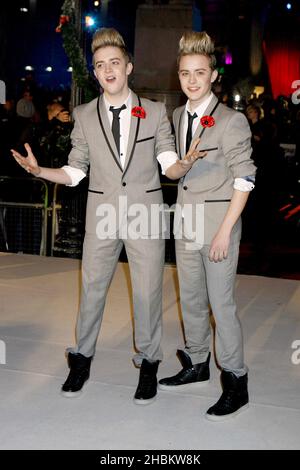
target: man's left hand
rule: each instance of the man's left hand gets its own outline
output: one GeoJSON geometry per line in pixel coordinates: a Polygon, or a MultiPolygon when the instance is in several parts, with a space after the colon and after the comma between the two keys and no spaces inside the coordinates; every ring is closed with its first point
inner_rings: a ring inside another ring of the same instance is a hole
{"type": "Polygon", "coordinates": [[[230,235],[224,234],[220,232],[218,232],[212,241],[210,249],[209,256],[210,261],[217,262],[223,261],[223,260],[227,258],[228,254],[228,250],[230,242],[230,235]]]}

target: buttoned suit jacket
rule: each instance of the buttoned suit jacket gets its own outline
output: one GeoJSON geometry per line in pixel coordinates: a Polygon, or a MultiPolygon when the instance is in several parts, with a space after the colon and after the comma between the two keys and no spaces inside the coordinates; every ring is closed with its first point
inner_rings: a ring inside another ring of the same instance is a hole
{"type": "Polygon", "coordinates": [[[107,230],[107,236],[112,237],[119,231],[120,225],[124,223],[124,217],[127,224],[134,218],[135,204],[143,205],[144,209],[143,216],[147,218],[147,223],[142,223],[139,229],[143,237],[154,237],[162,233],[162,224],[150,223],[151,205],[161,205],[163,202],[158,163],[156,157],[160,153],[167,151],[175,151],[174,137],[171,132],[171,126],[166,113],[165,104],[158,102],[153,102],[144,98],[140,98],[132,91],[132,108],[140,106],[145,110],[145,118],[132,115],[124,170],[122,169],[106,111],[103,95],[87,104],[76,107],[74,111],[75,124],[71,136],[73,147],[69,156],[69,166],[83,170],[86,174],[90,166],[90,171],[86,219],[86,233],[96,233],[97,224],[101,218],[99,214],[102,207],[113,207],[116,212],[116,217],[122,220],[117,223],[116,227],[112,224],[107,230]],[[122,201],[120,208],[120,196],[122,201]]]}
{"type": "MultiPolygon", "coordinates": [[[[213,114],[214,124],[210,127],[203,128],[200,121],[193,137],[193,141],[202,133],[201,139],[198,146],[199,150],[207,150],[207,155],[202,159],[197,160],[185,176],[179,181],[177,202],[174,221],[174,233],[177,237],[182,227],[182,210],[185,215],[189,214],[189,207],[193,207],[191,217],[187,217],[186,224],[185,231],[192,239],[197,229],[203,230],[203,244],[210,244],[219,229],[227,211],[233,194],[233,187],[235,178],[241,178],[255,175],[256,168],[251,158],[251,133],[246,116],[218,102],[218,98],[214,95],[203,116],[207,116],[213,114]],[[203,217],[197,220],[195,208],[197,204],[203,217]],[[200,227],[196,227],[197,223],[204,224],[200,227]]],[[[181,106],[174,111],[173,116],[176,138],[177,153],[181,159],[185,154],[185,139],[182,133],[182,128],[184,119],[185,106],[181,106]]],[[[232,230],[231,241],[239,241],[241,234],[241,222],[240,217],[232,230]]]]}

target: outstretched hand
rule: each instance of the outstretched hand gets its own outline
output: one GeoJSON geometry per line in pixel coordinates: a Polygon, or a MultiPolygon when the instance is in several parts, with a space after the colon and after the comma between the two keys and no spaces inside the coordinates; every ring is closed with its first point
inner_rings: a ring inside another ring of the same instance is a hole
{"type": "Polygon", "coordinates": [[[197,150],[197,146],[198,146],[200,142],[200,138],[198,138],[191,145],[189,150],[183,159],[178,161],[178,162],[182,167],[186,169],[190,169],[196,160],[204,158],[207,154],[207,152],[205,151],[201,151],[197,150]]]}
{"type": "Polygon", "coordinates": [[[40,174],[41,170],[29,144],[25,142],[25,148],[27,152],[27,156],[25,157],[20,154],[20,153],[13,149],[11,149],[12,154],[15,159],[19,165],[23,168],[29,173],[34,174],[32,175],[37,176],[40,174]]]}

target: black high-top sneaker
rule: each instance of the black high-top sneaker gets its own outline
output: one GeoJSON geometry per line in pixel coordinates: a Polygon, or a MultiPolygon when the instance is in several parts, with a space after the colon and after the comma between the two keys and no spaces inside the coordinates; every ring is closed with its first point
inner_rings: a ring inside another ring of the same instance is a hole
{"type": "Polygon", "coordinates": [[[193,364],[188,354],[181,350],[177,350],[177,355],[183,367],[183,368],[177,375],[159,380],[158,388],[161,390],[181,390],[193,388],[203,384],[208,383],[210,376],[209,366],[210,358],[210,352],[206,360],[207,361],[197,364],[193,364]]]}
{"type": "Polygon", "coordinates": [[[75,397],[81,394],[84,383],[88,380],[90,373],[90,368],[92,357],[86,357],[79,353],[68,353],[68,363],[70,370],[69,374],[65,382],[62,387],[61,392],[64,397],[70,398],[75,397]]]}
{"type": "Polygon", "coordinates": [[[140,369],[140,373],[138,386],[136,392],[134,396],[134,402],[137,404],[146,405],[151,403],[155,400],[157,392],[157,372],[159,364],[159,361],[151,362],[145,359],[143,359],[140,369]]]}
{"type": "Polygon", "coordinates": [[[222,370],[221,375],[221,380],[223,388],[223,392],[220,398],[216,404],[209,408],[206,414],[206,418],[212,421],[222,421],[235,416],[249,407],[249,401],[247,385],[248,379],[248,375],[246,374],[240,377],[235,376],[232,372],[222,370]]]}

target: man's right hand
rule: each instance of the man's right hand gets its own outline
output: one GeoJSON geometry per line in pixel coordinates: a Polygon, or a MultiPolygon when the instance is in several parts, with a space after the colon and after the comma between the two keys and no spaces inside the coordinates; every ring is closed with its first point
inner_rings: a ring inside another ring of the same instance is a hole
{"type": "Polygon", "coordinates": [[[200,142],[200,138],[197,138],[192,144],[189,150],[183,159],[177,159],[175,163],[168,168],[165,173],[168,178],[175,180],[185,176],[187,172],[191,169],[193,165],[198,159],[202,159],[207,155],[207,151],[201,151],[197,150],[197,147],[200,142]]]}
{"type": "Polygon", "coordinates": [[[178,162],[182,168],[187,170],[188,171],[198,159],[202,159],[203,158],[207,155],[207,151],[201,151],[197,150],[197,146],[198,146],[200,142],[200,138],[197,138],[192,144],[188,152],[182,160],[178,160],[178,162]]]}
{"type": "Polygon", "coordinates": [[[27,157],[22,156],[20,153],[13,149],[11,149],[12,154],[15,159],[21,167],[25,169],[28,173],[30,173],[35,176],[37,176],[40,174],[41,170],[35,157],[32,152],[30,145],[27,143],[24,144],[25,148],[27,152],[27,157]]]}

